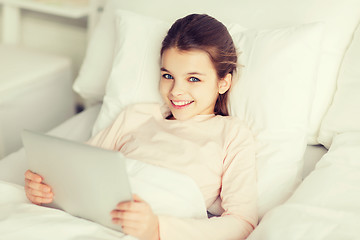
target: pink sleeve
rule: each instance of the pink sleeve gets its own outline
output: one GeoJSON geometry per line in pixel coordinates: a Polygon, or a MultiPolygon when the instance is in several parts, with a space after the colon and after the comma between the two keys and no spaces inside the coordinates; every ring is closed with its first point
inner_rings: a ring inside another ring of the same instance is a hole
{"type": "Polygon", "coordinates": [[[222,200],[222,208],[226,211],[219,217],[215,217],[208,219],[183,219],[164,216],[159,216],[161,240],[192,239],[216,240],[220,239],[224,240],[231,239],[244,239],[250,234],[257,224],[258,220],[257,209],[257,192],[256,177],[255,150],[254,141],[251,133],[246,127],[242,126],[241,127],[229,129],[229,135],[230,135],[226,149],[226,154],[223,165],[222,188],[220,195],[222,200]]]}

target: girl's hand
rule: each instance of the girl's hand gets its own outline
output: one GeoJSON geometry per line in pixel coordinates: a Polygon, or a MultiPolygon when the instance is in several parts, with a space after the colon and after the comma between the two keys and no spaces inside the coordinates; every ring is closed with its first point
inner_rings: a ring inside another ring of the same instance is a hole
{"type": "Polygon", "coordinates": [[[111,213],[113,223],[121,225],[124,233],[136,237],[141,240],[159,240],[159,226],[158,217],[152,212],[151,208],[148,203],[147,203],[134,193],[133,197],[134,201],[123,202],[119,203],[116,207],[111,213]]]}
{"type": "Polygon", "coordinates": [[[27,198],[33,203],[39,205],[46,203],[50,203],[53,201],[53,197],[54,195],[52,191],[50,186],[42,182],[43,178],[39,175],[34,173],[29,170],[28,169],[25,173],[25,190],[27,198]]]}

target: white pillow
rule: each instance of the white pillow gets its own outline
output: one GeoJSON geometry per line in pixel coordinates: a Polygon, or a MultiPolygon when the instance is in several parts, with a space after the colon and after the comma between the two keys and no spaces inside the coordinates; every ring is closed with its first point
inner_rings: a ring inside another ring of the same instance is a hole
{"type": "Polygon", "coordinates": [[[85,57],[78,76],[75,80],[73,87],[74,91],[80,95],[83,98],[92,102],[102,101],[105,94],[105,89],[106,83],[109,77],[112,66],[115,43],[115,32],[114,9],[119,8],[119,1],[108,1],[108,3],[105,7],[102,15],[93,32],[88,45],[85,57]]]}
{"type": "MultiPolygon", "coordinates": [[[[306,143],[306,135],[309,112],[313,95],[313,84],[315,80],[322,33],[322,24],[318,23],[275,30],[247,31],[242,27],[235,25],[228,27],[239,50],[243,52],[240,58],[240,64],[245,65],[241,80],[234,87],[231,97],[231,112],[245,119],[254,131],[258,146],[257,156],[259,165],[259,207],[260,215],[264,214],[267,210],[283,201],[290,195],[301,179],[302,164],[301,160],[306,143]]],[[[109,125],[126,105],[136,102],[152,102],[161,101],[158,91],[161,40],[165,35],[169,24],[130,12],[118,10],[117,15],[117,51],[112,71],[107,86],[102,108],[93,129],[93,134],[109,125]]]]}
{"type": "Polygon", "coordinates": [[[121,111],[125,107],[130,104],[140,102],[161,102],[161,98],[158,90],[158,86],[160,77],[160,52],[162,40],[165,36],[170,25],[162,21],[127,11],[119,10],[116,13],[118,17],[116,21],[117,30],[115,52],[113,67],[106,87],[106,92],[100,112],[93,129],[93,135],[113,122],[116,117],[121,111]]]}
{"type": "Polygon", "coordinates": [[[347,51],[343,61],[337,83],[337,89],[332,104],[324,118],[324,119],[321,125],[318,141],[327,148],[329,148],[335,135],[341,133],[352,131],[360,131],[360,62],[359,64],[360,56],[360,24],[353,38],[352,43],[347,51]]]}
{"type": "Polygon", "coordinates": [[[235,42],[239,44],[238,48],[244,52],[244,56],[240,56],[241,63],[245,66],[238,83],[233,86],[230,97],[231,112],[248,123],[255,137],[257,150],[258,183],[259,199],[259,211],[261,216],[271,208],[286,200],[301,181],[303,163],[302,158],[306,144],[308,122],[314,94],[317,70],[322,37],[322,23],[309,24],[274,30],[261,30],[253,32],[238,32],[232,35],[235,42]]]}
{"type": "Polygon", "coordinates": [[[190,177],[184,174],[168,169],[132,159],[126,159],[126,166],[132,193],[137,194],[149,204],[156,215],[180,217],[185,218],[207,218],[207,213],[204,198],[196,182],[190,177]]]}
{"type": "Polygon", "coordinates": [[[333,143],[328,151],[320,160],[317,164],[315,169],[302,183],[285,203],[267,213],[258,226],[246,240],[256,240],[263,239],[270,240],[289,239],[294,240],[355,239],[359,239],[360,217],[360,190],[359,186],[360,178],[360,132],[353,131],[340,134],[334,137],[333,143]]]}

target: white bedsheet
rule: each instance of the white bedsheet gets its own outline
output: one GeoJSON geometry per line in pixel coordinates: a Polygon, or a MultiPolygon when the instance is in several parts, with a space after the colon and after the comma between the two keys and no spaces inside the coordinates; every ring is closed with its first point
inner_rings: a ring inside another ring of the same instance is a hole
{"type": "MultiPolygon", "coordinates": [[[[73,239],[135,239],[113,230],[107,228],[93,222],[78,218],[59,210],[39,206],[29,203],[26,197],[22,186],[8,182],[0,181],[0,239],[8,240],[31,239],[37,240],[42,239],[62,240],[73,239]]],[[[196,218],[207,218],[207,214],[204,200],[195,182],[187,176],[166,169],[153,166],[137,161],[129,159],[127,163],[131,186],[133,191],[150,204],[155,214],[181,217],[196,218]]]]}
{"type": "Polygon", "coordinates": [[[28,202],[24,193],[23,187],[11,183],[0,181],[0,233],[1,239],[12,240],[28,239],[29,240],[40,240],[45,239],[60,240],[70,239],[75,240],[86,239],[90,240],[94,239],[119,239],[123,234],[109,229],[95,223],[89,221],[74,217],[62,211],[35,205],[28,202]]]}
{"type": "MultiPolygon", "coordinates": [[[[118,232],[89,221],[75,217],[60,210],[43,207],[32,204],[27,200],[22,186],[12,183],[0,181],[0,239],[9,240],[32,239],[36,240],[43,239],[61,240],[74,239],[135,239],[118,232]]],[[[137,194],[149,204],[156,215],[164,215],[188,218],[207,218],[206,206],[202,195],[195,182],[189,177],[182,174],[134,160],[127,159],[127,168],[133,193],[137,194]]]]}
{"type": "Polygon", "coordinates": [[[318,163],[315,170],[306,178],[293,195],[286,203],[268,212],[262,220],[258,227],[250,236],[248,240],[258,240],[262,239],[271,240],[275,239],[298,240],[353,240],[360,239],[360,132],[353,132],[339,135],[335,138],[329,151],[318,163]]]}

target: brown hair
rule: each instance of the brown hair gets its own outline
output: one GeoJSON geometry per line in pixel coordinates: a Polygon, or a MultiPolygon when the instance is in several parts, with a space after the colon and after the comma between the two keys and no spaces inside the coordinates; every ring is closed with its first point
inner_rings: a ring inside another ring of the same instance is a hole
{"type": "MultiPolygon", "coordinates": [[[[184,51],[188,51],[192,49],[198,49],[207,52],[213,64],[219,79],[224,78],[228,73],[233,74],[237,67],[237,53],[232,39],[226,27],[220,22],[214,18],[205,14],[192,14],[180,19],[179,19],[172,25],[162,43],[161,56],[165,50],[173,47],[184,51]]],[[[220,93],[215,105],[215,114],[219,115],[228,116],[229,114],[227,105],[228,91],[221,95],[220,93]]]]}

